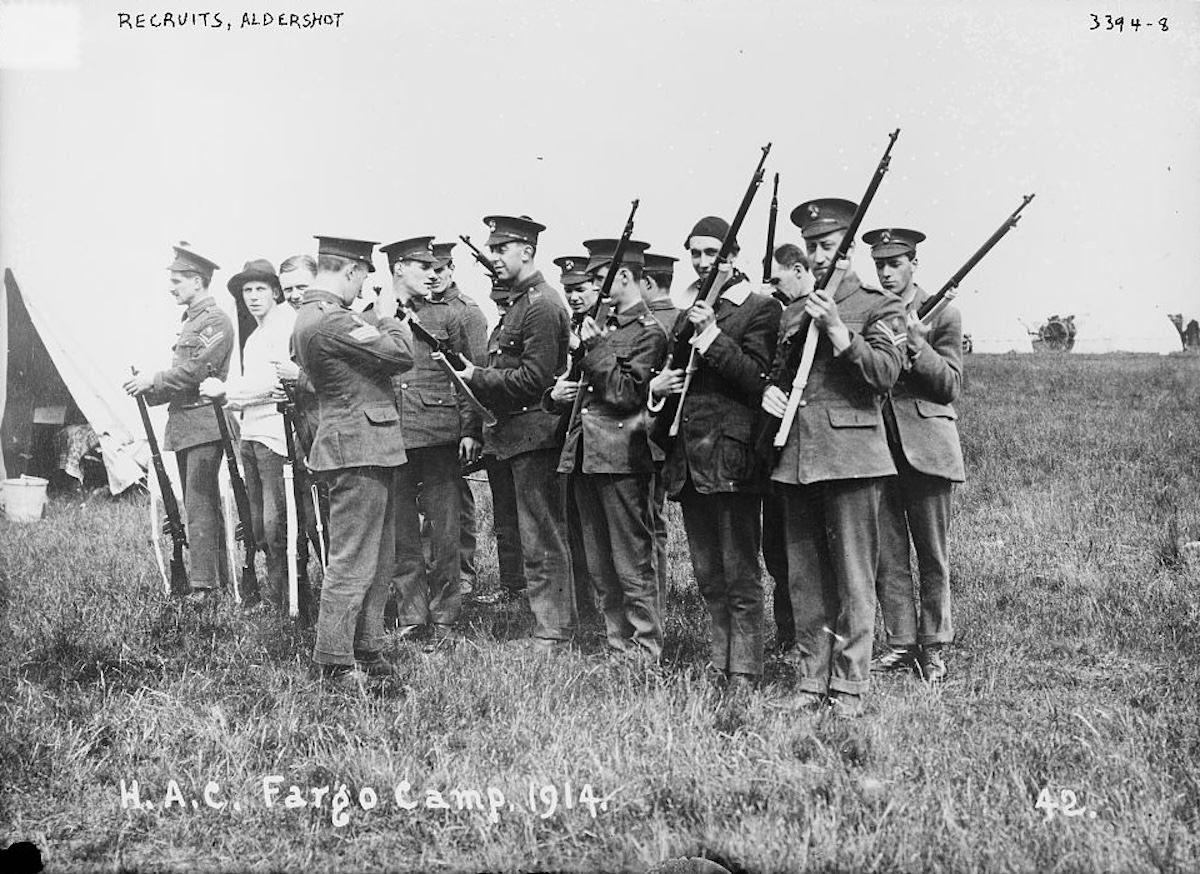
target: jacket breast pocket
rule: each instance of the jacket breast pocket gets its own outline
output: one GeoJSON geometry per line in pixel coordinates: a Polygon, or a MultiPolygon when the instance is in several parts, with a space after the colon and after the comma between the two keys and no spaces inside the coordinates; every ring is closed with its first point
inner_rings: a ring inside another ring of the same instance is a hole
{"type": "Polygon", "coordinates": [[[180,337],[173,350],[176,361],[187,361],[199,358],[203,353],[205,347],[196,335],[188,335],[190,336],[180,337]]]}
{"type": "Polygon", "coordinates": [[[953,421],[957,419],[957,414],[952,405],[945,405],[923,399],[917,398],[915,403],[918,414],[923,418],[943,418],[953,421]]]}
{"type": "Polygon", "coordinates": [[[400,417],[399,413],[394,406],[382,405],[371,405],[373,406],[364,407],[363,411],[369,423],[373,426],[384,427],[397,425],[400,421],[400,417]]]}
{"type": "Polygon", "coordinates": [[[874,410],[864,410],[849,408],[831,408],[828,412],[830,425],[835,428],[873,428],[880,424],[881,418],[879,413],[874,410]]]}
{"type": "Polygon", "coordinates": [[[456,408],[454,397],[449,393],[433,391],[425,389],[418,389],[416,393],[422,404],[426,407],[437,409],[442,408],[456,408]]]}

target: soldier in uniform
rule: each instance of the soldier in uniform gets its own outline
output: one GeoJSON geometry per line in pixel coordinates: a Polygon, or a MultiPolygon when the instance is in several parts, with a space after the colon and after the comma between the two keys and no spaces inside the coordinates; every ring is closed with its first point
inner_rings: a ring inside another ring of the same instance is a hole
{"type": "Polygon", "coordinates": [[[210,402],[199,395],[199,384],[212,372],[223,380],[227,375],[234,342],[233,323],[212,297],[209,286],[217,265],[182,243],[174,247],[175,257],[170,266],[170,292],[186,310],[169,369],[150,374],[136,374],[122,386],[130,396],[143,395],[149,405],[168,404],[168,418],[162,449],[175,452],[181,477],[188,529],[191,593],[188,598],[199,599],[213,594],[218,585],[228,585],[229,569],[218,483],[218,474],[223,455],[219,428],[210,402]]]}
{"type": "MultiPolygon", "coordinates": [[[[597,591],[588,568],[579,509],[576,503],[572,475],[559,477],[566,509],[568,541],[578,614],[582,624],[600,621],[596,601],[597,591]]],[[[569,345],[573,357],[582,355],[583,351],[579,332],[586,317],[596,303],[600,289],[588,269],[590,256],[575,255],[556,258],[553,263],[560,268],[562,287],[571,311],[569,345]]],[[[559,431],[560,443],[566,438],[569,409],[565,412],[548,407],[560,416],[559,431]]]]}
{"type": "MultiPolygon", "coordinates": [[[[487,359],[487,320],[482,310],[476,302],[460,290],[454,281],[453,242],[434,243],[436,285],[430,301],[435,306],[448,308],[465,326],[468,349],[464,354],[470,361],[481,363],[487,359]]],[[[460,530],[459,565],[460,592],[465,597],[473,593],[477,580],[476,558],[477,528],[474,497],[469,480],[464,476],[459,477],[459,508],[460,530]]],[[[477,464],[482,448],[482,442],[478,446],[461,444],[460,461],[467,467],[477,464]]],[[[481,432],[472,436],[481,441],[481,432]]]]}
{"type": "Polygon", "coordinates": [[[535,620],[534,651],[550,653],[568,647],[578,623],[565,530],[565,510],[555,472],[557,466],[556,417],[541,408],[541,397],[565,368],[567,353],[568,317],[556,291],[546,283],[534,263],[538,235],[545,227],[527,217],[488,216],[484,220],[492,231],[486,243],[501,282],[508,285],[507,306],[490,338],[488,367],[468,365],[462,375],[479,399],[498,416],[498,423],[485,429],[485,456],[492,490],[498,537],[513,543],[513,531],[500,535],[499,527],[516,523],[521,548],[529,602],[535,620]]]}
{"type": "MultiPolygon", "coordinates": [[[[692,305],[678,319],[673,334],[677,337],[687,320],[696,330],[691,342],[698,354],[698,364],[682,406],[679,433],[667,456],[663,473],[668,496],[681,503],[694,574],[710,614],[712,668],[727,678],[733,692],[757,687],[763,671],[763,597],[758,560],[760,541],[760,500],[767,483],[751,452],[752,425],[766,381],[778,329],[781,308],[773,301],[755,293],[743,273],[735,272],[721,290],[715,306],[697,298],[705,276],[713,268],[730,226],[722,218],[709,216],[698,221],[684,242],[699,278],[687,291],[692,305]]],[[[669,393],[681,392],[685,378],[684,369],[666,369],[653,380],[651,388],[659,407],[669,393]]]]}
{"type": "MultiPolygon", "coordinates": [[[[673,329],[680,313],[670,298],[670,290],[673,280],[674,266],[678,258],[645,252],[642,279],[642,297],[650,312],[669,334],[673,329]]],[[[651,450],[655,463],[655,472],[652,479],[651,498],[651,517],[655,540],[655,569],[658,590],[660,615],[665,616],[668,584],[668,531],[665,509],[666,493],[662,473],[665,451],[651,440],[651,450]]]]}
{"type": "MultiPolygon", "coordinates": [[[[776,653],[786,655],[795,644],[795,627],[788,580],[786,539],[784,529],[784,509],[781,497],[773,491],[763,499],[762,553],[765,566],[774,583],[772,604],[776,630],[776,653]]],[[[811,292],[814,282],[807,257],[799,247],[790,242],[777,247],[773,254],[771,275],[764,291],[779,302],[785,309],[794,302],[805,297],[811,292]]]]}
{"type": "Polygon", "coordinates": [[[876,589],[883,618],[887,649],[871,663],[873,672],[890,672],[917,669],[928,682],[939,682],[947,674],[941,648],[953,641],[950,597],[948,544],[952,487],[966,478],[953,405],[960,392],[963,354],[961,315],[952,305],[945,308],[927,325],[917,317],[917,311],[929,295],[912,280],[917,264],[916,245],[926,238],[919,232],[906,229],[876,229],[865,234],[882,288],[900,298],[907,315],[906,361],[894,386],[882,406],[889,447],[899,475],[885,480],[879,509],[880,547],[876,589]],[[919,595],[914,604],[909,535],[917,553],[919,595]]]}
{"type": "MultiPolygon", "coordinates": [[[[407,463],[398,470],[396,493],[396,560],[393,586],[398,602],[399,637],[409,638],[431,625],[435,644],[459,637],[456,628],[461,612],[461,593],[459,587],[460,540],[459,491],[462,480],[460,460],[474,461],[481,448],[482,417],[459,395],[446,372],[433,360],[434,349],[419,338],[414,338],[412,368],[392,378],[400,408],[407,463]],[[430,562],[427,570],[421,535],[420,507],[430,528],[430,562]]],[[[409,317],[452,350],[468,357],[471,349],[461,309],[432,303],[437,259],[430,237],[415,237],[380,247],[387,257],[397,299],[409,317]]]]}
{"type": "Polygon", "coordinates": [[[331,552],[321,591],[314,659],[325,677],[343,682],[362,682],[356,664],[369,676],[390,676],[394,669],[383,656],[383,612],[395,566],[395,485],[397,468],[406,461],[399,411],[390,377],[413,366],[412,338],[408,327],[395,317],[395,296],[390,286],[382,291],[370,317],[349,310],[372,266],[371,257],[375,243],[319,236],[318,273],[299,310],[293,337],[294,356],[314,387],[320,406],[319,424],[309,458],[309,467],[326,477],[330,486],[331,552]]]}
{"type": "Polygon", "coordinates": [[[650,449],[645,408],[651,378],[666,356],[667,334],[642,301],[640,284],[645,243],[629,241],[620,263],[614,263],[618,240],[598,240],[585,243],[592,254],[588,266],[601,286],[610,271],[616,271],[611,288],[612,309],[603,327],[587,314],[578,329],[584,353],[580,363],[581,379],[577,382],[564,373],[548,394],[556,410],[570,417],[557,472],[570,475],[580,519],[587,566],[600,596],[608,646],[615,652],[632,654],[656,663],[662,655],[662,619],[654,567],[654,542],[650,508],[650,493],[654,464],[650,449]]]}
{"type": "MultiPolygon", "coordinates": [[[[796,625],[795,663],[800,675],[798,696],[789,704],[799,709],[819,708],[827,699],[838,715],[857,716],[863,712],[862,697],[869,685],[876,563],[879,539],[877,512],[883,478],[895,474],[884,431],[879,396],[889,390],[899,373],[904,354],[905,330],[902,306],[895,296],[863,287],[848,269],[837,288],[814,292],[789,306],[781,324],[780,341],[762,407],[772,416],[783,417],[788,394],[777,385],[784,381],[784,362],[792,343],[802,343],[807,333],[806,314],[819,328],[814,362],[804,394],[805,404],[799,408],[772,477],[784,504],[789,582],[796,625]]],[[[791,220],[800,227],[816,279],[835,267],[831,262],[858,207],[840,198],[804,202],[791,213],[791,220]]]]}

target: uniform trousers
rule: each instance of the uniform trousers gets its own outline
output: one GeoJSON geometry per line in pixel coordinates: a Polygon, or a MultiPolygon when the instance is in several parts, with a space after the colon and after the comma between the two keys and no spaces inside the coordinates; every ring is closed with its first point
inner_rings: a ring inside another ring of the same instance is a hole
{"type": "Polygon", "coordinates": [[[459,502],[461,478],[457,443],[407,449],[407,463],[399,467],[396,474],[395,543],[396,555],[393,582],[400,625],[454,625],[461,616],[460,563],[460,523],[459,502]],[[427,566],[422,540],[422,525],[420,512],[423,507],[429,531],[430,560],[427,566]]]}
{"type": "Polygon", "coordinates": [[[654,557],[658,596],[658,609],[660,618],[665,619],[668,583],[668,533],[665,504],[666,500],[666,490],[662,475],[661,465],[658,465],[651,481],[650,508],[651,522],[655,543],[654,557]]]}
{"type": "Polygon", "coordinates": [[[572,473],[559,476],[560,486],[563,490],[567,522],[568,542],[578,615],[581,620],[590,620],[599,618],[597,603],[598,586],[593,581],[593,575],[589,567],[580,509],[576,496],[576,481],[581,474],[572,473]]]}
{"type": "Polygon", "coordinates": [[[253,533],[258,550],[265,556],[267,573],[264,596],[267,602],[281,611],[286,607],[287,562],[286,498],[283,477],[284,458],[260,442],[253,440],[242,440],[240,449],[241,467],[250,506],[253,533]]]}
{"type": "Polygon", "coordinates": [[[651,473],[643,474],[575,474],[571,476],[575,502],[578,508],[587,567],[599,593],[608,645],[618,651],[636,650],[657,660],[661,657],[663,639],[657,580],[654,564],[654,537],[650,516],[651,473]]]}
{"type": "Polygon", "coordinates": [[[216,441],[175,451],[182,484],[189,552],[190,583],[193,589],[213,589],[219,586],[228,587],[230,580],[230,567],[227,543],[224,536],[224,517],[218,482],[219,471],[223,458],[222,444],[216,441]]]}
{"type": "Polygon", "coordinates": [[[711,663],[718,670],[756,675],[763,672],[764,644],[764,598],[758,559],[760,544],[760,495],[753,493],[727,493],[699,494],[689,480],[679,495],[693,568],[699,591],[706,603],[711,619],[711,663]]]}
{"type": "Polygon", "coordinates": [[[861,695],[868,688],[875,608],[875,572],[879,549],[878,509],[882,478],[829,480],[806,485],[774,484],[784,499],[789,581],[796,628],[796,649],[800,690],[819,693],[834,691],[861,695]]]}
{"type": "Polygon", "coordinates": [[[459,480],[459,542],[460,580],[474,588],[477,581],[476,557],[477,539],[477,528],[474,496],[470,481],[460,475],[459,480]]]}
{"type": "Polygon", "coordinates": [[[776,625],[776,644],[785,650],[795,642],[795,628],[788,576],[787,549],[783,501],[777,494],[773,493],[763,497],[762,550],[763,560],[768,574],[774,582],[773,600],[772,604],[774,620],[776,625]]]}
{"type": "Polygon", "coordinates": [[[370,657],[383,649],[383,611],[389,592],[395,561],[395,484],[398,467],[365,466],[334,470],[323,474],[329,483],[331,552],[321,591],[314,659],[319,664],[353,665],[356,655],[370,657]]]}
{"type": "Polygon", "coordinates": [[[515,520],[529,604],[535,620],[534,639],[547,644],[568,642],[574,634],[577,624],[576,604],[567,541],[564,503],[556,472],[559,449],[546,448],[520,454],[504,460],[489,458],[487,465],[489,479],[492,484],[498,543],[502,524],[510,526],[515,520]]]}
{"type": "Polygon", "coordinates": [[[888,643],[895,647],[951,643],[953,639],[949,582],[949,555],[948,544],[952,487],[952,481],[918,472],[901,457],[896,459],[900,475],[884,481],[879,509],[880,545],[876,590],[888,643]],[[914,599],[910,552],[910,535],[917,554],[919,596],[914,599]]]}
{"type": "Polygon", "coordinates": [[[486,458],[485,462],[493,501],[493,526],[496,539],[499,580],[501,586],[511,594],[524,591],[527,586],[514,480],[509,462],[500,462],[493,458],[486,458]],[[499,470],[503,466],[507,469],[503,473],[499,470]]]}

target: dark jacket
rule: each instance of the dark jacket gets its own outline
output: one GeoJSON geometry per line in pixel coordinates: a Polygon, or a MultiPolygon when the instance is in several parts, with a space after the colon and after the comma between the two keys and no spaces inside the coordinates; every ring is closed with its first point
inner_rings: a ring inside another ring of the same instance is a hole
{"type": "MultiPolygon", "coordinates": [[[[443,368],[432,359],[432,349],[422,339],[413,336],[413,367],[392,379],[399,403],[405,445],[408,449],[449,444],[457,445],[463,435],[482,439],[482,417],[461,395],[443,368]]],[[[443,299],[413,302],[408,315],[454,351],[470,358],[471,349],[462,305],[455,306],[443,299]]]]}
{"type": "MultiPolygon", "coordinates": [[[[962,452],[956,425],[957,414],[953,405],[961,390],[962,356],[962,325],[960,312],[951,305],[944,309],[933,321],[925,349],[914,359],[909,356],[885,404],[885,418],[890,418],[888,438],[898,442],[905,458],[917,471],[957,482],[966,480],[962,452]]],[[[908,309],[915,310],[930,296],[919,288],[908,309]]]]}
{"type": "MultiPolygon", "coordinates": [[[[580,404],[579,415],[569,422],[558,468],[559,473],[575,472],[579,446],[582,440],[582,474],[653,473],[654,465],[648,435],[646,404],[650,380],[666,358],[667,334],[644,304],[640,302],[623,313],[610,315],[611,328],[601,337],[593,338],[584,344],[586,351],[581,362],[585,395],[580,404]]],[[[574,405],[551,405],[555,412],[570,417],[574,405]]]]}
{"type": "Polygon", "coordinates": [[[170,368],[155,374],[152,388],[144,396],[149,405],[168,403],[168,417],[163,444],[164,451],[182,450],[221,439],[213,403],[199,396],[198,385],[211,374],[221,380],[227,378],[234,341],[233,322],[210,295],[191,304],[185,312],[179,336],[173,348],[173,360],[170,368]]]}
{"type": "MultiPolygon", "coordinates": [[[[719,333],[700,359],[683,405],[679,434],[668,453],[663,472],[667,495],[676,500],[689,477],[699,494],[766,491],[764,472],[754,458],[751,433],[775,346],[781,312],[776,301],[755,293],[745,281],[726,286],[714,309],[719,333]]],[[[685,312],[676,320],[675,335],[687,324],[685,312]]]]}
{"type": "Polygon", "coordinates": [[[311,470],[324,471],[364,466],[398,466],[406,461],[400,416],[390,377],[413,366],[412,338],[409,328],[396,318],[377,319],[350,311],[333,293],[309,287],[298,313],[293,336],[294,356],[314,388],[319,404],[319,423],[308,461],[311,470]]]}
{"type": "MultiPolygon", "coordinates": [[[[803,396],[805,404],[800,407],[771,478],[775,481],[787,484],[807,484],[820,481],[887,476],[896,472],[888,447],[881,412],[881,397],[892,387],[900,371],[907,333],[902,306],[897,296],[862,286],[855,274],[846,273],[834,297],[841,318],[850,331],[851,345],[836,357],[829,339],[820,332],[814,362],[803,396]]],[[[808,320],[803,318],[804,300],[789,305],[781,321],[780,340],[772,370],[772,382],[783,381],[784,360],[791,345],[803,341],[808,320]]]]}
{"type": "Polygon", "coordinates": [[[487,366],[474,370],[470,384],[480,401],[497,416],[498,423],[484,430],[484,452],[501,460],[535,450],[556,446],[557,416],[541,408],[541,397],[564,369],[567,356],[568,314],[558,295],[544,280],[540,272],[536,272],[525,280],[513,286],[508,307],[489,339],[487,366]]]}

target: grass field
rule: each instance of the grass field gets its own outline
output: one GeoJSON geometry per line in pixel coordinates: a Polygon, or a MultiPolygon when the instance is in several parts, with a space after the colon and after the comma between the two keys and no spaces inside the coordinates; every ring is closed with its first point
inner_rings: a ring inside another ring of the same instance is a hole
{"type": "MultiPolygon", "coordinates": [[[[468,646],[435,655],[397,645],[403,678],[370,696],[322,691],[306,672],[313,634],[227,604],[206,615],[163,598],[140,502],[53,503],[37,526],[0,523],[0,843],[30,839],[42,849],[49,870],[504,870],[641,871],[671,857],[704,855],[736,871],[1200,871],[1200,571],[1179,544],[1200,539],[1200,357],[1179,357],[971,356],[959,419],[970,481],[956,494],[952,568],[957,639],[941,689],[903,678],[874,683],[862,720],[786,715],[769,706],[789,688],[786,667],[771,666],[769,688],[747,700],[721,698],[703,677],[705,618],[676,516],[666,669],[649,675],[595,657],[592,638],[581,653],[543,661],[504,640],[523,633],[528,617],[521,608],[474,610],[468,646]]],[[[482,537],[483,583],[495,582],[495,549],[482,537]]]]}

